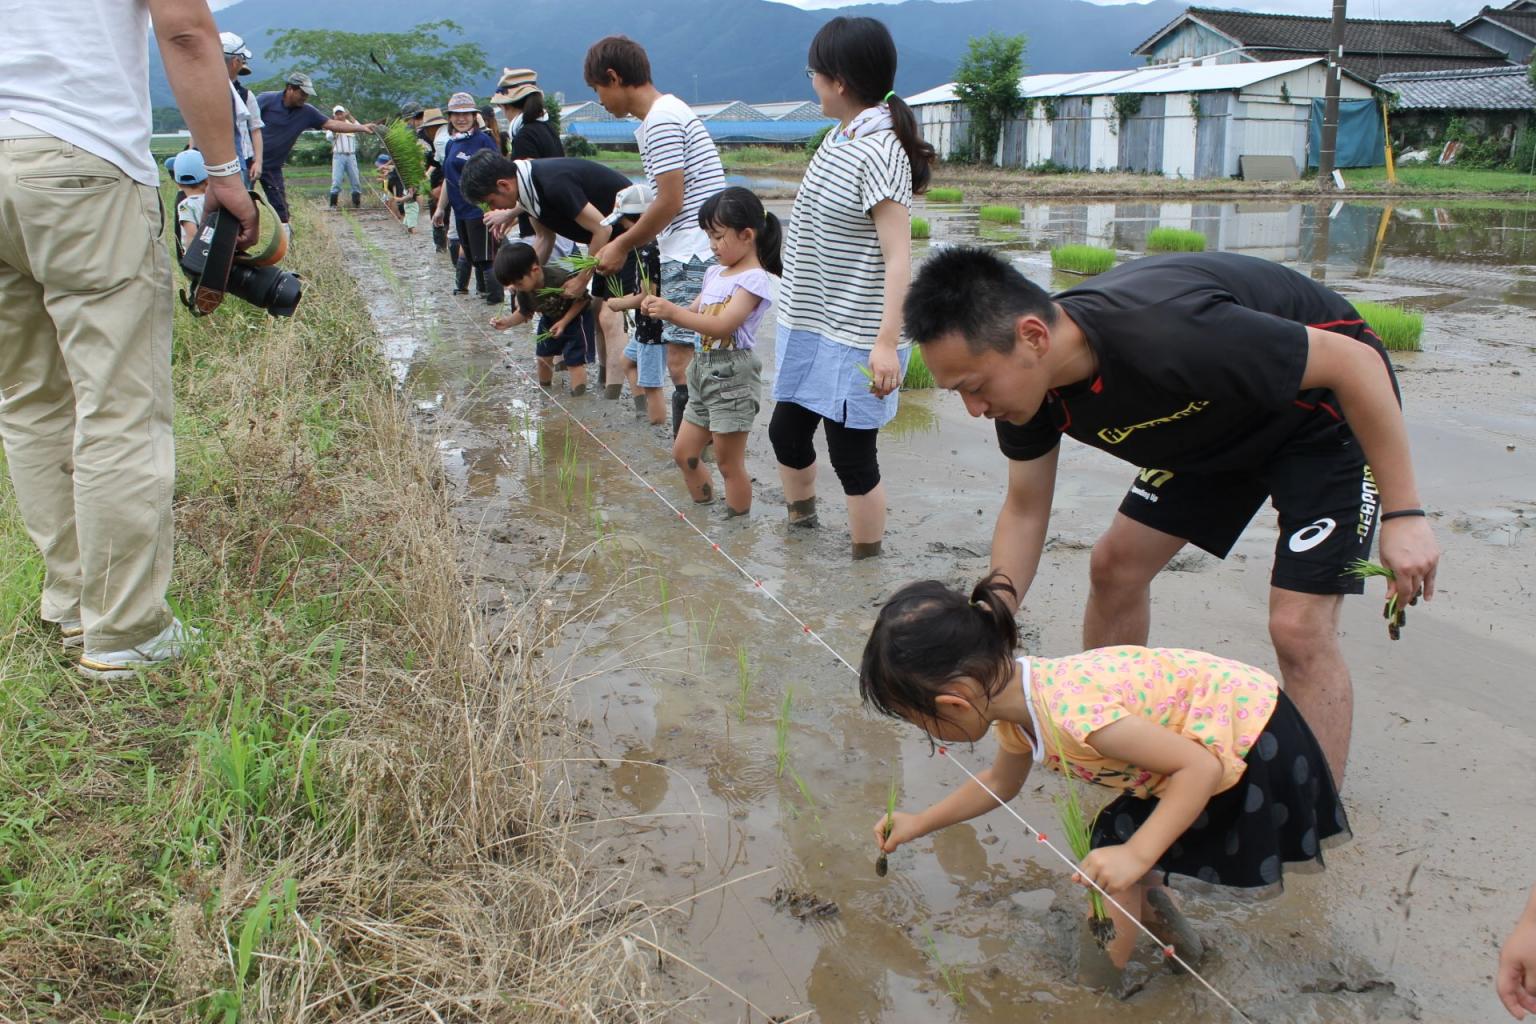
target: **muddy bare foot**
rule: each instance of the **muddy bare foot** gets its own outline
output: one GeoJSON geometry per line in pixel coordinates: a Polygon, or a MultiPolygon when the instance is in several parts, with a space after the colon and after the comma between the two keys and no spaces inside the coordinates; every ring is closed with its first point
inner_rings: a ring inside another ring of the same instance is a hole
{"type": "Polygon", "coordinates": [[[809,529],[816,528],[819,524],[817,513],[816,497],[812,497],[803,500],[787,502],[789,526],[809,529]]]}
{"type": "MultiPolygon", "coordinates": [[[[1186,963],[1197,970],[1204,957],[1205,947],[1193,925],[1174,904],[1166,889],[1155,888],[1147,890],[1146,899],[1152,912],[1145,924],[1164,945],[1172,945],[1176,954],[1186,963]]],[[[1171,970],[1183,974],[1183,968],[1170,959],[1168,963],[1171,970]]]]}

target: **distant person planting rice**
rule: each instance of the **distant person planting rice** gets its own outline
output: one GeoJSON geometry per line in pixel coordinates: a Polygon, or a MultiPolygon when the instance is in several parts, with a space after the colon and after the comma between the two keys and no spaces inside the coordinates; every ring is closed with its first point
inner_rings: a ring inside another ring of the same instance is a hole
{"type": "Polygon", "coordinates": [[[1181,254],[1137,259],[1052,298],[988,250],[958,248],[943,251],[922,265],[906,301],[906,326],[939,386],[959,392],[970,414],[995,420],[1000,450],[1009,458],[1007,491],[993,537],[992,562],[1022,599],[1035,578],[1050,519],[1061,435],[1068,435],[1140,467],[1110,526],[1093,548],[1083,647],[1146,643],[1151,626],[1151,581],[1187,543],[1224,558],[1267,498],[1277,507],[1280,527],[1269,592],[1269,631],[1288,693],[1311,725],[1341,786],[1350,740],[1354,694],[1337,635],[1342,596],[1363,589],[1348,569],[1369,554],[1378,522],[1383,523],[1380,560],[1396,574],[1388,589],[1404,604],[1432,596],[1440,551],[1420,503],[1392,367],[1376,336],[1344,298],[1300,274],[1265,260],[1228,253],[1181,254]]]}

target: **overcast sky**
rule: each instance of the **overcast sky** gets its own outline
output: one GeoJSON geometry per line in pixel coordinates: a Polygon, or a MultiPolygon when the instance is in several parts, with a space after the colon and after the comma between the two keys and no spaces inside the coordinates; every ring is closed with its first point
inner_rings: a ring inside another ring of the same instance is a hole
{"type": "MultiPolygon", "coordinates": [[[[1452,20],[1458,23],[1475,14],[1483,7],[1485,0],[1353,0],[1349,5],[1349,15],[1356,18],[1385,18],[1409,20],[1452,20]]],[[[1208,5],[1256,11],[1324,16],[1330,16],[1332,8],[1331,0],[1218,0],[1208,5]]],[[[806,9],[838,7],[872,0],[776,0],[806,9]]],[[[1505,0],[1491,0],[1490,6],[1502,6],[1505,0]]],[[[1088,0],[1099,4],[1104,0],[1088,0]]]]}

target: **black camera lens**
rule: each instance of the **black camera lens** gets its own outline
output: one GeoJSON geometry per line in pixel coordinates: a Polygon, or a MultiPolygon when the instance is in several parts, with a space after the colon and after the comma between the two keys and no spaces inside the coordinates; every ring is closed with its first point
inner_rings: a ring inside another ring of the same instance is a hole
{"type": "Polygon", "coordinates": [[[292,316],[302,296],[303,283],[299,276],[273,267],[254,267],[236,263],[230,270],[226,291],[274,316],[292,316]]]}

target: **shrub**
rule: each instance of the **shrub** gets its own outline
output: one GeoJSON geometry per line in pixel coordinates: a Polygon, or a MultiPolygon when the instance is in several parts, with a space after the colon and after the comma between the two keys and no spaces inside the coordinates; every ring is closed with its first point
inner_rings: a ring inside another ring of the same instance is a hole
{"type": "Polygon", "coordinates": [[[1207,244],[1205,236],[1200,232],[1177,228],[1159,227],[1152,230],[1148,235],[1147,246],[1148,251],[1177,252],[1200,252],[1206,250],[1207,244]]]}
{"type": "Polygon", "coordinates": [[[926,239],[930,238],[931,230],[930,223],[927,219],[914,217],[911,221],[911,237],[914,239],[926,239]]]}
{"type": "Polygon", "coordinates": [[[925,193],[925,197],[929,202],[958,203],[963,201],[963,193],[961,189],[945,187],[935,187],[930,189],[925,193]]]}
{"type": "Polygon", "coordinates": [[[1117,257],[1114,251],[1106,248],[1084,245],[1068,245],[1055,248],[1050,251],[1053,269],[1088,275],[1101,273],[1109,269],[1115,264],[1117,257]]]}
{"type": "Polygon", "coordinates": [[[598,150],[592,142],[583,136],[574,133],[564,136],[562,141],[565,157],[593,158],[597,156],[598,150]]]}
{"type": "Polygon", "coordinates": [[[978,212],[981,220],[1005,224],[1019,224],[1021,217],[1020,209],[1016,206],[992,205],[983,205],[978,212]]]}
{"type": "Polygon", "coordinates": [[[1393,351],[1420,351],[1424,321],[1423,314],[1407,310],[1402,306],[1361,301],[1352,303],[1357,312],[1378,335],[1387,349],[1393,351]]]}
{"type": "Polygon", "coordinates": [[[833,125],[829,125],[820,130],[805,142],[804,146],[806,155],[812,157],[819,148],[828,132],[832,129],[833,125]]]}

